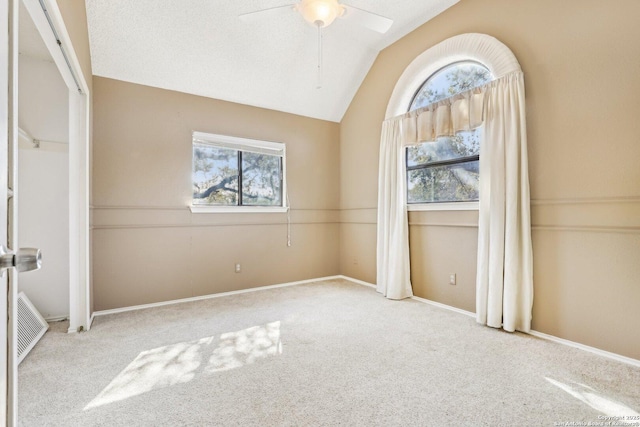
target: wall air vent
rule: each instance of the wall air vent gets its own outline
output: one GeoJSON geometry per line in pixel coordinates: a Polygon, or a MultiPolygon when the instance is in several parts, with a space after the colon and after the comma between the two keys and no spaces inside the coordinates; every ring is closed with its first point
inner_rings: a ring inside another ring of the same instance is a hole
{"type": "Polygon", "coordinates": [[[20,292],[18,296],[17,305],[17,314],[18,324],[17,328],[18,356],[18,365],[22,361],[49,328],[48,324],[36,309],[24,293],[20,292]]]}

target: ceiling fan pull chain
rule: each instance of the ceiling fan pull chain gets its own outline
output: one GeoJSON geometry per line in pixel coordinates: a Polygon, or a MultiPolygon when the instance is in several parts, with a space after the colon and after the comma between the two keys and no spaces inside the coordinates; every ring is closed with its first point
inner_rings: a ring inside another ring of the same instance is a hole
{"type": "Polygon", "coordinates": [[[318,31],[318,55],[317,76],[317,89],[322,89],[322,22],[316,20],[316,24],[318,31]]]}

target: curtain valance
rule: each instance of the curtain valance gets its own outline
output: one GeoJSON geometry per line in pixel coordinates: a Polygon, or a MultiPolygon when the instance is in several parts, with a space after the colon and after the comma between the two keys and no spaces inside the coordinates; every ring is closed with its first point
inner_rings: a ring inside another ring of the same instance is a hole
{"type": "Polygon", "coordinates": [[[472,130],[482,125],[484,120],[484,108],[487,91],[493,86],[509,79],[516,75],[522,75],[521,71],[513,72],[486,84],[426,106],[389,119],[388,121],[395,120],[401,122],[400,131],[403,145],[410,145],[422,142],[435,141],[438,137],[455,136],[458,132],[472,130]]]}
{"type": "Polygon", "coordinates": [[[404,146],[420,142],[435,141],[438,137],[449,136],[455,136],[456,132],[472,130],[482,125],[484,91],[480,89],[476,90],[437,103],[413,112],[408,116],[402,118],[402,137],[404,146]]]}

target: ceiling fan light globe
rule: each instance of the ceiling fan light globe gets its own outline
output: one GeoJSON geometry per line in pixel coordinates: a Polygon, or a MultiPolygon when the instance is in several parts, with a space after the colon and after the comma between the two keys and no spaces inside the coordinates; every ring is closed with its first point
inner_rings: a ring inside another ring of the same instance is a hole
{"type": "Polygon", "coordinates": [[[321,27],[325,27],[329,25],[338,17],[344,13],[344,7],[339,4],[337,0],[302,0],[299,5],[298,9],[306,21],[314,25],[318,25],[321,27]]]}

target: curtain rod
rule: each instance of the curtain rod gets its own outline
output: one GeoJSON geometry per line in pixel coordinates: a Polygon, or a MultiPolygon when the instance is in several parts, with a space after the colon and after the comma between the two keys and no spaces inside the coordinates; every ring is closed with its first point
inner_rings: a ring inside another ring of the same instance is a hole
{"type": "Polygon", "coordinates": [[[59,37],[50,15],[43,0],[38,0],[49,24],[54,36],[63,56],[69,70],[76,85],[78,91],[81,95],[83,92],[73,69],[70,62],[65,49],[59,37]]]}

